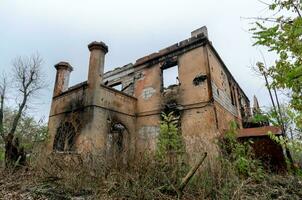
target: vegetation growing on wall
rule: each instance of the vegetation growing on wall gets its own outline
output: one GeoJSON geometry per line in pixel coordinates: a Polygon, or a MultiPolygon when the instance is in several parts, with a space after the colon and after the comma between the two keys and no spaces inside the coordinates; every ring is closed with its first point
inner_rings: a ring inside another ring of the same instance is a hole
{"type": "Polygon", "coordinates": [[[179,120],[179,116],[175,117],[173,112],[171,112],[167,114],[166,113],[162,113],[162,119],[160,123],[160,132],[158,137],[157,148],[157,154],[159,158],[163,159],[168,160],[172,163],[173,158],[178,158],[184,155],[185,151],[185,148],[183,140],[180,132],[178,126],[179,120]]]}

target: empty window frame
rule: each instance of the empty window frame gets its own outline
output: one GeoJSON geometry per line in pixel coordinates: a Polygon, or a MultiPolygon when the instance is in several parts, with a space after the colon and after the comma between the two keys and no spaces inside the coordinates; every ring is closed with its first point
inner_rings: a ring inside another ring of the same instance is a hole
{"type": "Polygon", "coordinates": [[[166,67],[167,68],[163,68],[162,73],[162,78],[163,88],[166,89],[170,86],[174,85],[178,85],[179,84],[178,75],[179,77],[178,66],[176,63],[175,65],[166,67]]]}
{"type": "Polygon", "coordinates": [[[58,126],[57,131],[54,139],[53,148],[54,151],[74,151],[75,149],[75,138],[76,134],[74,126],[69,122],[64,122],[66,123],[61,123],[59,127],[58,126]]]}
{"type": "Polygon", "coordinates": [[[237,95],[238,93],[237,93],[237,88],[233,87],[233,92],[234,92],[234,104],[235,104],[235,106],[237,107],[237,95]],[[237,93],[237,94],[236,94],[237,93]]]}
{"type": "Polygon", "coordinates": [[[117,122],[115,122],[111,124],[110,130],[107,136],[106,148],[106,152],[108,160],[108,161],[117,166],[121,164],[125,164],[128,162],[128,158],[129,138],[128,139],[129,134],[126,127],[122,124],[117,122]]]}
{"type": "Polygon", "coordinates": [[[231,83],[229,83],[230,94],[231,100],[232,105],[235,105],[235,101],[234,96],[233,85],[232,87],[231,83]]]}
{"type": "Polygon", "coordinates": [[[115,90],[122,91],[123,87],[122,88],[122,83],[120,82],[113,84],[109,87],[111,87],[115,89],[115,90]]]}

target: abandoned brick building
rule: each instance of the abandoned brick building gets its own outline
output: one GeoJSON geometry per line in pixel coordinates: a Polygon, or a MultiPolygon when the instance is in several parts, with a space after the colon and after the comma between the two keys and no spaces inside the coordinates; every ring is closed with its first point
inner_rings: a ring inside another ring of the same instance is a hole
{"type": "Polygon", "coordinates": [[[55,65],[57,72],[49,120],[50,141],[48,145],[49,151],[72,151],[80,153],[86,152],[99,151],[109,156],[115,156],[122,153],[124,159],[142,152],[153,151],[156,146],[156,139],[159,132],[160,115],[162,111],[173,111],[180,116],[180,127],[185,143],[187,152],[192,155],[200,148],[210,143],[227,129],[231,120],[235,120],[240,128],[244,128],[251,114],[250,109],[250,103],[248,98],[225,65],[208,38],[206,26],[192,32],[190,38],[136,60],[134,64],[130,63],[122,67],[104,73],[104,60],[109,48],[102,42],[92,42],[87,46],[90,52],[88,80],[71,87],[68,86],[69,76],[73,69],[69,63],[61,62],[55,65]],[[177,69],[178,75],[175,84],[168,86],[164,85],[164,73],[171,68],[177,69]]]}

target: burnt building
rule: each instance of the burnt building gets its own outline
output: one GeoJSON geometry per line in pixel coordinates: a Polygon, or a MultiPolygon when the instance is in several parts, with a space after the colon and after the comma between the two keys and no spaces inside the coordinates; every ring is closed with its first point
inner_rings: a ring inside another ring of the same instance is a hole
{"type": "Polygon", "coordinates": [[[88,45],[90,53],[88,76],[87,81],[68,87],[69,77],[73,69],[69,63],[61,62],[55,65],[57,72],[49,120],[49,129],[50,139],[47,147],[49,151],[74,152],[81,153],[99,151],[110,157],[122,155],[124,160],[139,153],[155,151],[156,145],[156,139],[159,133],[160,116],[162,111],[173,111],[180,116],[180,129],[185,142],[187,152],[192,155],[201,151],[215,152],[214,139],[228,129],[230,121],[235,120],[239,127],[243,128],[244,124],[250,116],[250,104],[249,99],[231,74],[208,38],[206,26],[192,32],[191,37],[139,59],[122,67],[104,73],[104,61],[108,48],[104,42],[93,42],[88,45]],[[173,68],[177,73],[172,85],[165,85],[165,73],[173,68]]]}

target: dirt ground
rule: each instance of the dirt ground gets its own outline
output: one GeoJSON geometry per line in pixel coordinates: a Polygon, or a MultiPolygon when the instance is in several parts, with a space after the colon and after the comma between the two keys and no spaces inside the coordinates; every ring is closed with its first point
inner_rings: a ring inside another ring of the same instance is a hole
{"type": "Polygon", "coordinates": [[[66,200],[86,200],[93,199],[92,196],[87,195],[85,196],[73,196],[67,192],[63,190],[57,185],[56,186],[55,180],[51,180],[51,178],[46,179],[42,179],[38,177],[35,173],[27,169],[19,170],[13,173],[8,171],[0,170],[0,200],[66,200]]]}
{"type": "Polygon", "coordinates": [[[14,173],[7,171],[1,170],[0,175],[2,177],[0,181],[0,199],[7,200],[30,200],[34,199],[45,200],[48,199],[42,195],[38,195],[34,194],[30,191],[30,189],[35,187],[38,183],[33,180],[33,173],[25,169],[26,170],[21,170],[14,173]]]}

